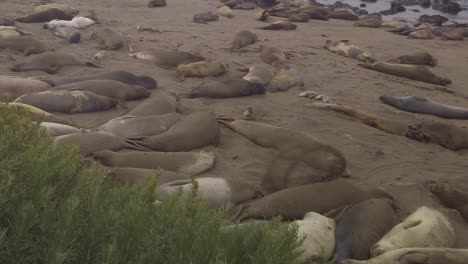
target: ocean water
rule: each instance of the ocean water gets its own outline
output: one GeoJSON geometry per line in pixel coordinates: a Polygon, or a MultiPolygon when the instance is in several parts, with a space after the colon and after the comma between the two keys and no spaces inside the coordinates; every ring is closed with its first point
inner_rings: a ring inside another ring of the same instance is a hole
{"type": "MultiPolygon", "coordinates": [[[[394,15],[383,16],[384,20],[390,20],[395,17],[396,18],[402,18],[414,22],[423,14],[432,15],[436,15],[438,14],[447,17],[449,20],[458,22],[459,23],[468,23],[468,10],[463,10],[456,15],[449,14],[440,12],[436,10],[432,9],[432,7],[427,8],[423,8],[418,5],[416,6],[406,6],[406,12],[398,13],[394,15]],[[419,12],[410,11],[413,9],[421,11],[419,12]]],[[[390,4],[392,0],[379,0],[375,3],[366,3],[359,0],[341,0],[341,2],[349,4],[357,7],[361,4],[365,3],[368,6],[365,9],[370,13],[386,10],[390,8],[390,4]]],[[[459,0],[458,2],[462,8],[468,9],[468,0],[459,0]]],[[[337,0],[317,0],[317,2],[324,4],[334,4],[337,0]]]]}

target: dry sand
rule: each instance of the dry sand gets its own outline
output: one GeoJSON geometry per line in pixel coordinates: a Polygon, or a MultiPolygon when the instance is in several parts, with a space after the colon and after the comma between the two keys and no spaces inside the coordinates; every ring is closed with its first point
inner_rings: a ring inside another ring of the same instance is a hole
{"type": "MultiPolygon", "coordinates": [[[[161,69],[148,62],[129,57],[127,48],[117,51],[107,51],[102,63],[106,66],[102,70],[86,67],[65,67],[55,75],[48,75],[38,71],[15,74],[7,69],[13,62],[10,51],[0,51],[0,75],[34,76],[44,78],[59,78],[84,75],[103,70],[126,70],[138,74],[151,76],[159,81],[159,89],[181,93],[201,83],[243,76],[234,62],[247,66],[261,61],[255,50],[261,43],[281,48],[293,55],[289,62],[301,67],[305,75],[305,89],[312,90],[328,95],[340,103],[382,116],[407,120],[430,119],[448,122],[461,126],[468,126],[468,121],[447,121],[434,117],[402,112],[379,102],[378,95],[420,95],[445,104],[468,107],[467,99],[432,89],[437,86],[386,75],[358,67],[357,61],[334,54],[322,48],[327,39],[338,40],[346,39],[374,54],[377,59],[384,60],[407,53],[418,51],[428,51],[438,59],[440,65],[432,69],[438,75],[450,78],[453,83],[449,88],[459,93],[467,94],[468,41],[412,40],[386,32],[382,29],[360,28],[352,26],[352,22],[336,20],[299,23],[296,31],[265,31],[253,29],[264,24],[252,18],[256,11],[233,10],[235,17],[231,19],[222,17],[217,21],[205,25],[191,22],[193,14],[206,11],[216,11],[217,0],[167,0],[169,6],[161,8],[146,8],[147,0],[83,0],[77,1],[65,0],[61,2],[78,8],[84,16],[89,9],[94,9],[102,24],[83,31],[82,43],[70,45],[43,29],[41,24],[19,24],[24,30],[33,32],[34,37],[47,42],[58,50],[77,53],[90,58],[98,51],[97,44],[89,39],[93,29],[105,26],[123,34],[137,51],[151,49],[170,50],[182,45],[184,49],[199,48],[206,57],[219,59],[231,65],[228,74],[218,78],[188,79],[184,82],[176,82],[174,71],[161,69]],[[259,36],[260,42],[246,48],[247,52],[231,52],[228,48],[235,32],[246,28],[259,36]],[[162,32],[137,32],[136,26],[151,27],[162,32]]],[[[210,109],[221,115],[240,118],[244,107],[251,106],[257,121],[308,132],[323,141],[341,150],[346,156],[352,176],[348,181],[359,184],[384,187],[394,194],[406,209],[407,214],[422,204],[439,208],[450,216],[457,229],[459,247],[468,247],[468,224],[454,210],[442,209],[440,203],[421,186],[426,180],[447,179],[466,184],[467,156],[435,145],[419,143],[403,137],[388,134],[356,122],[336,113],[311,109],[303,105],[312,101],[298,97],[300,89],[294,88],[287,92],[232,99],[182,99],[182,104],[192,109],[210,109]]],[[[215,152],[217,158],[215,167],[210,173],[225,177],[238,177],[257,183],[270,157],[268,150],[262,149],[231,131],[223,128],[220,146],[205,148],[215,152]]],[[[2,15],[12,18],[29,13],[42,2],[29,0],[0,0],[2,15]]],[[[92,127],[101,124],[122,113],[124,109],[115,109],[110,111],[68,116],[84,127],[92,127]]],[[[13,59],[24,60],[23,55],[13,55],[13,59]]],[[[130,107],[141,102],[131,102],[130,107]]]]}

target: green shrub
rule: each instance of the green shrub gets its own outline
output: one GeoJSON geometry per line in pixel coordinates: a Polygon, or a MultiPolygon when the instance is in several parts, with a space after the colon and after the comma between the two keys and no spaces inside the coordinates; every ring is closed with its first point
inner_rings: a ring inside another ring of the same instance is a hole
{"type": "Polygon", "coordinates": [[[261,228],[249,228],[224,231],[220,229],[225,210],[209,210],[206,205],[195,197],[188,201],[179,195],[174,196],[160,206],[153,205],[152,192],[157,183],[155,179],[130,187],[125,187],[104,179],[102,169],[96,166],[84,168],[76,148],[69,146],[55,146],[40,126],[19,117],[4,107],[0,108],[0,263],[41,263],[48,264],[71,263],[127,264],[154,263],[175,264],[204,263],[296,263],[297,253],[295,249],[300,242],[297,238],[297,229],[288,229],[286,225],[271,224],[261,228]]]}

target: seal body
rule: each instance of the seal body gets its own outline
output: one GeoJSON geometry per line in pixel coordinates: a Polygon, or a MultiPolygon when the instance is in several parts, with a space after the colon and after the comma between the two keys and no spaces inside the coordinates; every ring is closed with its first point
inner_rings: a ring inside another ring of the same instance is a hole
{"type": "Polygon", "coordinates": [[[70,125],[74,125],[74,124],[71,120],[61,118],[40,109],[31,105],[19,103],[9,103],[5,105],[10,109],[14,111],[19,115],[28,119],[35,122],[39,122],[43,121],[47,122],[51,122],[70,125]]]}
{"type": "Polygon", "coordinates": [[[270,92],[282,92],[287,90],[295,86],[302,86],[304,85],[302,73],[293,65],[284,65],[279,72],[274,76],[269,85],[268,88],[270,92]]]}
{"type": "Polygon", "coordinates": [[[227,80],[207,85],[202,85],[195,88],[188,94],[189,99],[190,98],[206,97],[213,98],[229,98],[247,96],[265,93],[265,87],[261,84],[257,83],[253,83],[243,79],[233,79],[231,80],[227,80]]]}
{"type": "Polygon", "coordinates": [[[275,72],[273,67],[267,64],[259,64],[253,66],[249,68],[249,72],[242,79],[246,80],[252,83],[256,83],[261,84],[264,86],[266,86],[270,83],[273,78],[275,72]]]}
{"type": "Polygon", "coordinates": [[[298,14],[289,16],[288,21],[293,22],[308,22],[310,18],[308,13],[300,13],[298,14]]]}
{"type": "Polygon", "coordinates": [[[148,7],[150,8],[157,7],[162,7],[167,6],[166,0],[150,0],[148,3],[148,7]]]}
{"type": "Polygon", "coordinates": [[[463,217],[468,221],[468,193],[459,189],[452,184],[439,182],[429,184],[428,189],[446,206],[458,210],[463,217]]]}
{"type": "Polygon", "coordinates": [[[29,93],[42,92],[48,90],[50,87],[50,85],[44,82],[38,80],[18,78],[14,77],[0,77],[0,100],[6,102],[12,101],[21,96],[29,93]]]}
{"type": "Polygon", "coordinates": [[[285,63],[286,59],[286,56],[284,52],[278,48],[274,47],[261,45],[259,48],[260,56],[263,62],[267,63],[265,64],[270,64],[276,67],[281,65],[285,63]]]}
{"type": "Polygon", "coordinates": [[[64,4],[44,4],[46,5],[41,5],[36,7],[34,10],[34,12],[40,12],[55,8],[56,9],[58,9],[71,16],[76,16],[79,12],[80,11],[68,5],[64,4]]]}
{"type": "Polygon", "coordinates": [[[292,23],[289,21],[278,21],[276,22],[275,22],[266,26],[257,28],[257,29],[268,30],[295,30],[297,27],[297,25],[292,23]]]}
{"type": "Polygon", "coordinates": [[[111,29],[109,28],[103,28],[105,29],[98,30],[94,32],[91,36],[91,39],[94,39],[98,41],[99,47],[100,49],[117,50],[123,47],[124,42],[122,36],[111,29]]]}
{"type": "Polygon", "coordinates": [[[435,66],[438,64],[438,60],[429,53],[427,52],[417,52],[413,53],[400,56],[398,58],[388,61],[392,63],[407,64],[418,65],[435,66]]]}
{"type": "Polygon", "coordinates": [[[199,78],[203,77],[214,76],[214,77],[222,75],[227,72],[228,66],[220,61],[216,60],[207,60],[205,61],[195,62],[188,64],[181,64],[177,66],[176,75],[176,79],[179,81],[184,81],[186,77],[199,77],[199,78]]]}
{"type": "Polygon", "coordinates": [[[335,41],[327,40],[326,42],[325,49],[338,54],[365,62],[374,62],[375,60],[370,53],[367,52],[356,46],[351,44],[347,41],[335,41]]]}
{"type": "Polygon", "coordinates": [[[372,18],[367,18],[369,19],[359,20],[354,23],[354,26],[363,27],[377,28],[382,26],[382,22],[380,19],[372,18]]]}
{"type": "Polygon", "coordinates": [[[18,18],[14,20],[19,22],[26,23],[31,23],[48,22],[55,19],[64,20],[71,20],[74,16],[69,14],[59,9],[55,8],[51,8],[31,14],[24,17],[18,18]]]}
{"type": "Polygon", "coordinates": [[[461,264],[468,263],[468,249],[438,248],[404,248],[391,251],[377,257],[365,261],[351,260],[346,260],[341,263],[344,264],[408,264],[412,263],[431,264],[440,264],[444,263],[457,264],[461,264]]]}
{"type": "Polygon", "coordinates": [[[418,30],[409,34],[408,37],[410,39],[433,39],[434,37],[434,36],[430,30],[418,30]]]}
{"type": "Polygon", "coordinates": [[[3,38],[0,42],[0,49],[4,49],[6,48],[18,51],[23,53],[24,56],[27,56],[31,54],[38,54],[43,53],[49,51],[49,49],[46,44],[30,37],[21,37],[17,36],[19,37],[13,37],[3,38]]]}
{"type": "Polygon", "coordinates": [[[217,11],[218,14],[225,17],[231,18],[235,17],[234,16],[231,9],[227,6],[224,6],[220,7],[217,11]]]}
{"type": "Polygon", "coordinates": [[[178,103],[178,98],[171,94],[163,92],[155,93],[149,98],[145,100],[141,103],[129,111],[126,115],[135,116],[141,116],[160,115],[170,113],[175,113],[177,109],[178,103]]]}
{"type": "MultiPolygon", "coordinates": [[[[8,39],[13,38],[18,38],[21,36],[19,32],[16,31],[16,27],[6,27],[0,26],[0,39],[2,42],[8,39]]],[[[7,45],[3,44],[4,45],[6,46],[7,45]]]]}
{"type": "Polygon", "coordinates": [[[61,20],[55,19],[49,22],[44,24],[43,28],[48,29],[53,29],[58,27],[62,27],[80,29],[88,27],[94,24],[96,22],[89,18],[81,16],[74,16],[70,21],[68,20],[61,20]]]}
{"type": "Polygon", "coordinates": [[[0,26],[12,26],[14,25],[14,21],[4,17],[0,17],[0,26]]]}
{"type": "Polygon", "coordinates": [[[332,12],[330,14],[330,18],[344,20],[356,21],[360,18],[359,17],[350,11],[346,9],[339,9],[332,12]]]}
{"type": "Polygon", "coordinates": [[[449,40],[462,41],[464,38],[463,29],[446,29],[448,30],[443,30],[440,35],[442,40],[449,40]]]}
{"type": "Polygon", "coordinates": [[[187,64],[189,63],[202,61],[205,59],[201,56],[197,55],[187,52],[173,51],[144,51],[142,52],[138,52],[131,56],[133,56],[138,59],[151,61],[155,64],[159,66],[166,67],[176,67],[181,64],[187,64]]]}
{"type": "Polygon", "coordinates": [[[231,44],[231,48],[235,49],[239,49],[251,44],[255,43],[257,40],[257,35],[247,30],[242,30],[238,32],[237,32],[232,43],[231,44]]]}
{"type": "Polygon", "coordinates": [[[53,137],[65,135],[75,133],[81,132],[82,131],[78,128],[71,126],[57,123],[47,122],[41,122],[41,127],[45,128],[49,136],[53,137]]]}
{"type": "Polygon", "coordinates": [[[210,11],[208,12],[204,12],[196,14],[193,17],[193,22],[195,23],[199,23],[206,24],[207,22],[216,21],[219,19],[219,16],[210,11]]]}
{"type": "Polygon", "coordinates": [[[62,52],[51,52],[49,51],[33,56],[29,62],[16,64],[9,69],[15,71],[22,71],[41,70],[46,72],[50,74],[53,74],[60,70],[64,66],[73,66],[71,65],[80,66],[86,66],[99,67],[94,63],[88,60],[85,60],[74,54],[62,52]]]}
{"type": "Polygon", "coordinates": [[[108,168],[109,173],[106,174],[106,177],[125,185],[132,185],[140,183],[145,180],[152,177],[157,177],[158,184],[163,184],[174,181],[179,180],[183,180],[190,179],[190,175],[187,175],[170,171],[158,169],[151,169],[133,168],[129,167],[127,168],[108,168]]]}
{"type": "Polygon", "coordinates": [[[67,27],[59,26],[61,27],[56,27],[53,29],[52,30],[52,34],[55,36],[65,39],[70,43],[79,43],[81,40],[81,33],[78,31],[74,29],[67,27]]]}

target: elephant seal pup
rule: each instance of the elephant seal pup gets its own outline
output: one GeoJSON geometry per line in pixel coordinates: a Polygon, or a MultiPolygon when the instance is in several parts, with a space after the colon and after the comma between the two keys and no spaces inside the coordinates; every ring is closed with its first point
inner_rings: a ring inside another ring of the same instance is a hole
{"type": "Polygon", "coordinates": [[[210,11],[208,12],[204,12],[196,14],[193,17],[193,22],[196,23],[207,24],[207,22],[216,21],[219,19],[219,16],[210,11]]]}
{"type": "Polygon", "coordinates": [[[210,208],[221,208],[227,205],[235,205],[241,202],[261,197],[261,194],[252,186],[246,183],[229,179],[208,177],[194,179],[195,183],[190,179],[186,180],[180,180],[164,184],[157,187],[155,191],[155,198],[159,201],[163,201],[179,191],[181,191],[185,197],[190,197],[194,190],[194,185],[196,185],[196,195],[202,199],[207,205],[210,208]]]}
{"type": "Polygon", "coordinates": [[[71,20],[74,16],[69,14],[59,9],[55,8],[50,8],[45,10],[28,15],[24,17],[14,19],[16,21],[24,23],[33,23],[48,22],[55,19],[64,20],[71,20]]]}
{"type": "Polygon", "coordinates": [[[81,77],[63,79],[61,80],[42,80],[53,86],[57,86],[67,84],[84,81],[91,80],[112,80],[127,84],[128,85],[135,85],[143,87],[147,89],[153,89],[157,87],[157,81],[151,77],[147,76],[138,76],[126,71],[110,71],[108,72],[98,73],[98,74],[81,77]]]}
{"type": "Polygon", "coordinates": [[[66,91],[81,90],[86,91],[94,93],[98,95],[117,99],[121,101],[132,100],[138,100],[149,97],[152,94],[148,90],[142,87],[138,86],[131,86],[117,81],[111,80],[88,80],[84,81],[78,82],[56,86],[50,89],[53,91],[68,90],[66,91]]]}
{"type": "Polygon", "coordinates": [[[71,16],[76,16],[79,12],[80,11],[76,9],[71,7],[71,6],[64,4],[44,4],[46,5],[41,5],[36,7],[34,10],[34,12],[42,12],[53,8],[58,9],[71,16]]]}
{"type": "Polygon", "coordinates": [[[400,97],[388,96],[380,96],[379,98],[382,102],[386,104],[407,112],[432,115],[448,119],[468,119],[468,108],[457,107],[443,104],[433,101],[423,97],[417,96],[404,96],[400,97]]]}
{"type": "Polygon", "coordinates": [[[230,18],[233,18],[234,16],[231,9],[230,8],[226,6],[221,6],[223,7],[218,8],[217,13],[222,16],[230,18]]]}
{"type": "Polygon", "coordinates": [[[434,36],[430,30],[419,30],[412,32],[408,35],[408,39],[433,39],[434,37],[434,36]]]}
{"type": "Polygon", "coordinates": [[[165,170],[157,169],[130,168],[132,167],[124,168],[112,168],[108,167],[107,169],[109,172],[104,176],[107,178],[115,181],[122,184],[131,186],[132,185],[140,183],[151,177],[157,177],[157,181],[158,185],[178,180],[184,180],[188,179],[192,176],[165,170]]]}
{"type": "Polygon", "coordinates": [[[190,114],[170,128],[169,130],[161,134],[149,137],[141,138],[140,144],[150,149],[158,151],[168,151],[172,152],[183,151],[188,151],[206,146],[211,144],[215,145],[218,144],[220,135],[220,129],[214,114],[210,112],[195,112],[190,114]]]}
{"type": "Polygon", "coordinates": [[[0,44],[0,49],[9,49],[17,51],[22,52],[25,57],[31,54],[38,54],[43,53],[49,51],[48,45],[42,42],[30,37],[20,37],[10,37],[1,39],[0,44]]]}
{"type": "Polygon", "coordinates": [[[410,215],[401,223],[394,227],[375,244],[371,248],[371,256],[375,257],[396,249],[412,247],[453,247],[455,243],[455,233],[452,225],[448,219],[441,213],[435,209],[424,206],[422,206],[410,215]]]}
{"type": "Polygon", "coordinates": [[[381,198],[379,199],[370,199],[351,206],[342,213],[339,221],[337,221],[336,234],[336,243],[337,263],[341,263],[344,259],[368,260],[370,256],[370,248],[392,228],[400,222],[397,216],[397,207],[395,203],[388,199],[381,198]]]}
{"type": "Polygon", "coordinates": [[[429,83],[445,86],[451,84],[451,80],[446,78],[440,77],[431,72],[428,68],[422,66],[412,65],[400,64],[381,62],[377,62],[372,64],[357,64],[364,68],[373,70],[391,75],[405,78],[419,81],[429,83]]]}
{"type": "Polygon", "coordinates": [[[106,166],[119,167],[130,167],[150,169],[161,169],[189,175],[197,175],[208,170],[213,166],[215,157],[213,153],[201,151],[202,152],[147,152],[133,151],[117,152],[106,150],[94,152],[93,158],[97,160],[106,166]]]}
{"type": "Polygon", "coordinates": [[[289,16],[288,21],[293,22],[307,22],[311,19],[310,18],[308,13],[300,13],[298,14],[297,14],[289,16]]]}
{"type": "Polygon", "coordinates": [[[261,21],[267,21],[270,15],[268,11],[263,9],[259,11],[255,14],[255,19],[261,21]]]}
{"type": "Polygon", "coordinates": [[[361,27],[367,27],[374,28],[378,28],[382,26],[382,20],[375,18],[366,18],[368,19],[359,20],[354,23],[354,26],[361,27]]]}
{"type": "Polygon", "coordinates": [[[464,38],[463,29],[456,28],[458,29],[447,29],[442,31],[440,35],[441,39],[444,40],[449,40],[462,41],[464,38]]]}
{"type": "Polygon", "coordinates": [[[269,46],[260,45],[259,49],[260,55],[260,59],[267,64],[271,64],[275,67],[280,66],[285,63],[286,59],[286,55],[283,51],[278,48],[269,46]]]}
{"type": "Polygon", "coordinates": [[[0,17],[0,26],[12,26],[14,25],[14,21],[4,17],[0,17]]]}
{"type": "Polygon", "coordinates": [[[123,38],[123,36],[117,33],[111,29],[109,28],[105,28],[96,31],[91,35],[90,39],[93,40],[97,40],[99,45],[98,48],[101,49],[113,50],[117,50],[123,47],[124,43],[123,38]]]}
{"type": "Polygon", "coordinates": [[[253,66],[249,68],[249,72],[242,79],[246,80],[252,83],[257,83],[266,86],[270,83],[273,78],[275,74],[275,71],[273,67],[267,64],[259,64],[253,66]]]}
{"type": "Polygon", "coordinates": [[[178,103],[178,97],[172,94],[163,92],[156,92],[149,98],[145,100],[141,103],[126,113],[124,115],[135,116],[144,116],[159,115],[171,113],[175,113],[177,111],[178,103]]]}
{"type": "Polygon", "coordinates": [[[157,135],[165,132],[171,127],[182,119],[183,115],[176,113],[169,113],[162,115],[155,115],[139,117],[135,116],[125,116],[119,117],[112,119],[106,123],[97,127],[97,130],[112,133],[121,137],[126,138],[130,138],[150,136],[157,135]]]}
{"type": "Polygon", "coordinates": [[[78,128],[71,126],[57,123],[47,122],[41,122],[41,127],[45,128],[49,136],[54,137],[70,134],[75,133],[81,132],[82,131],[78,128]]]}
{"type": "Polygon", "coordinates": [[[233,41],[231,44],[231,48],[234,49],[239,49],[254,43],[257,41],[257,35],[247,30],[242,30],[236,33],[233,41]]]}
{"type": "Polygon", "coordinates": [[[151,0],[149,1],[147,6],[150,8],[158,7],[162,7],[167,6],[166,0],[151,0]]]}
{"type": "Polygon", "coordinates": [[[252,83],[246,80],[242,79],[232,79],[230,80],[226,80],[212,84],[204,85],[203,84],[197,87],[193,88],[191,92],[186,95],[186,97],[191,98],[207,97],[210,98],[232,98],[236,97],[249,96],[257,94],[265,94],[265,88],[262,84],[256,83],[252,83]]]}
{"type": "Polygon", "coordinates": [[[69,20],[53,20],[49,22],[44,24],[43,27],[45,29],[53,29],[59,27],[73,28],[78,29],[82,29],[90,26],[96,23],[95,21],[87,17],[79,16],[75,16],[72,20],[68,21],[69,20]]]}
{"type": "Polygon", "coordinates": [[[446,207],[458,210],[463,217],[468,221],[468,193],[460,190],[452,184],[441,182],[436,182],[428,185],[428,188],[446,207]]]}
{"type": "Polygon", "coordinates": [[[372,56],[371,54],[354,45],[350,44],[349,41],[335,41],[327,40],[324,48],[334,53],[336,53],[343,56],[348,57],[359,60],[365,62],[371,62],[371,63],[376,61],[372,56]]]}
{"type": "Polygon", "coordinates": [[[406,248],[394,250],[369,260],[362,261],[354,260],[346,260],[340,263],[342,264],[450,264],[463,264],[468,263],[468,249],[439,248],[426,248],[422,247],[420,248],[406,248]]]}
{"type": "Polygon", "coordinates": [[[273,77],[267,89],[271,92],[282,92],[287,90],[295,86],[304,86],[303,78],[303,74],[295,66],[291,65],[284,65],[279,72],[273,77]]]}
{"type": "Polygon", "coordinates": [[[270,30],[295,30],[297,27],[297,25],[292,23],[288,21],[278,21],[263,27],[259,27],[255,29],[270,30]]]}
{"type": "Polygon", "coordinates": [[[339,9],[332,12],[330,14],[330,18],[335,19],[346,20],[355,21],[359,20],[359,17],[350,11],[346,9],[339,9]]]}
{"type": "Polygon", "coordinates": [[[282,190],[245,204],[240,205],[236,213],[233,218],[237,220],[242,220],[251,218],[260,219],[270,219],[276,217],[281,217],[286,220],[293,219],[302,219],[304,215],[310,212],[315,212],[321,214],[372,198],[389,197],[389,194],[381,189],[359,188],[348,183],[339,181],[330,181],[304,185],[297,187],[282,190]]]}
{"type": "Polygon", "coordinates": [[[56,144],[71,144],[78,145],[79,149],[79,153],[84,156],[88,156],[95,152],[103,150],[113,150],[115,151],[123,149],[130,149],[142,151],[149,151],[148,149],[141,146],[131,140],[121,138],[111,133],[103,132],[97,131],[99,132],[82,132],[65,135],[57,137],[54,140],[56,144]]]}
{"type": "Polygon", "coordinates": [[[0,101],[7,102],[12,101],[21,96],[30,93],[40,92],[48,90],[51,86],[44,82],[38,80],[18,78],[16,77],[0,77],[0,101]]]}
{"type": "Polygon", "coordinates": [[[138,59],[144,60],[151,61],[156,65],[162,67],[176,67],[181,64],[187,64],[202,61],[206,59],[199,55],[193,54],[188,52],[172,51],[143,51],[141,52],[133,52],[128,55],[138,59]]]}
{"type": "Polygon", "coordinates": [[[299,247],[298,250],[302,252],[299,259],[302,263],[316,263],[312,261],[328,261],[333,255],[335,247],[335,231],[336,225],[334,220],[316,213],[314,212],[309,212],[304,216],[303,220],[297,220],[291,223],[291,225],[298,225],[298,236],[305,236],[305,239],[299,247]]]}
{"type": "Polygon", "coordinates": [[[97,95],[91,92],[76,90],[72,91],[48,91],[26,94],[17,98],[14,102],[22,103],[31,105],[46,111],[66,113],[83,113],[101,111],[107,110],[113,107],[117,104],[118,100],[111,98],[97,95]]]}
{"type": "Polygon", "coordinates": [[[43,121],[63,124],[70,125],[75,125],[74,122],[67,119],[64,119],[56,116],[31,105],[19,103],[10,103],[6,104],[6,106],[14,111],[19,115],[28,119],[34,122],[43,122],[43,121]]]}
{"type": "Polygon", "coordinates": [[[196,77],[201,78],[211,76],[217,77],[226,73],[228,69],[228,65],[218,60],[204,60],[206,61],[195,62],[188,64],[181,64],[177,66],[176,73],[176,79],[179,81],[184,81],[186,77],[196,77]]]}
{"type": "Polygon", "coordinates": [[[62,52],[46,52],[33,56],[29,62],[21,63],[14,65],[9,69],[15,72],[27,71],[36,70],[40,70],[50,74],[54,74],[60,70],[64,66],[84,66],[101,67],[91,61],[83,59],[78,56],[74,54],[62,52]]]}
{"type": "Polygon", "coordinates": [[[429,53],[427,52],[417,52],[413,53],[400,56],[397,58],[387,61],[391,63],[404,64],[420,65],[427,66],[435,66],[438,64],[438,60],[429,53]]]}
{"type": "Polygon", "coordinates": [[[62,38],[66,40],[70,43],[79,43],[81,40],[81,33],[78,31],[72,28],[66,27],[54,27],[56,28],[52,29],[52,34],[55,36],[62,38]]]}
{"type": "Polygon", "coordinates": [[[11,30],[10,27],[6,28],[2,28],[0,25],[0,41],[4,41],[11,38],[18,38],[21,36],[19,32],[16,31],[14,27],[13,26],[11,30]]]}

